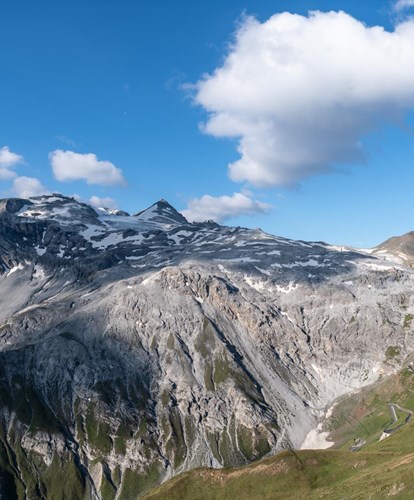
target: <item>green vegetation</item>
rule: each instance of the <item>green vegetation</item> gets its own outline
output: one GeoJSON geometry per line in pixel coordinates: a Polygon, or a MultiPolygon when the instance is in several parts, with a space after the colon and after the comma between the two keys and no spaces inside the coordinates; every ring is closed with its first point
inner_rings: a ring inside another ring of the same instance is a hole
{"type": "Polygon", "coordinates": [[[75,463],[73,455],[69,454],[59,458],[55,457],[49,467],[44,463],[42,458],[35,453],[29,453],[23,450],[18,439],[12,442],[6,439],[1,428],[0,439],[0,498],[23,500],[27,498],[33,499],[42,498],[46,500],[61,500],[68,499],[81,500],[90,496],[90,492],[79,469],[75,463]]]}
{"type": "Polygon", "coordinates": [[[97,450],[102,452],[106,454],[110,452],[112,448],[112,441],[110,435],[110,426],[105,422],[101,420],[97,420],[94,415],[93,407],[92,405],[87,408],[85,415],[85,426],[88,439],[89,443],[97,450]]]}
{"type": "Polygon", "coordinates": [[[186,445],[179,411],[175,408],[172,408],[169,417],[169,421],[171,432],[170,437],[166,443],[166,449],[169,456],[173,458],[174,467],[177,468],[181,466],[185,459],[187,453],[187,449],[186,445]]]}
{"type": "Polygon", "coordinates": [[[102,498],[102,500],[114,500],[116,493],[116,491],[111,483],[104,476],[102,479],[101,488],[100,486],[100,491],[102,498]]]}
{"type": "Polygon", "coordinates": [[[410,328],[412,320],[414,319],[414,316],[411,314],[406,314],[404,317],[403,328],[410,328]]]}
{"type": "Polygon", "coordinates": [[[212,433],[213,432],[208,432],[206,433],[207,437],[207,440],[211,450],[216,460],[220,463],[221,459],[219,451],[219,442],[220,436],[218,432],[212,433]]]}
{"type": "Polygon", "coordinates": [[[219,384],[225,382],[230,376],[231,378],[231,372],[229,360],[225,357],[223,358],[219,358],[215,360],[214,369],[214,384],[219,384]]]}
{"type": "Polygon", "coordinates": [[[198,335],[194,344],[195,349],[200,352],[200,353],[204,358],[208,358],[214,350],[216,342],[215,339],[216,335],[217,335],[213,325],[207,318],[204,318],[203,326],[202,330],[199,335],[198,335]]]}
{"type": "Polygon", "coordinates": [[[215,388],[213,378],[213,372],[212,365],[208,362],[205,363],[204,376],[204,382],[207,390],[214,391],[215,388]]]}
{"type": "Polygon", "coordinates": [[[238,429],[238,440],[240,449],[247,461],[251,461],[256,458],[255,453],[253,440],[252,431],[241,424],[238,429]]]}
{"type": "Polygon", "coordinates": [[[165,409],[167,407],[170,401],[170,395],[168,391],[169,390],[163,390],[160,397],[162,405],[165,409]]]}
{"type": "Polygon", "coordinates": [[[68,498],[76,500],[80,500],[84,499],[88,492],[82,475],[72,458],[67,461],[62,461],[56,457],[50,467],[46,469],[42,475],[42,481],[44,482],[46,493],[47,491],[46,498],[52,500],[62,500],[68,498]]]}
{"type": "Polygon", "coordinates": [[[387,359],[392,359],[399,356],[400,354],[400,348],[397,346],[389,346],[387,349],[385,354],[387,359]]]}
{"type": "Polygon", "coordinates": [[[115,453],[119,455],[124,455],[126,452],[126,443],[130,436],[130,432],[126,426],[122,425],[120,425],[117,430],[116,435],[114,439],[114,443],[115,453]]]}
{"type": "Polygon", "coordinates": [[[123,482],[120,498],[123,500],[135,500],[142,494],[146,492],[156,484],[159,478],[160,465],[157,461],[141,472],[134,471],[130,469],[126,469],[124,473],[123,482]]]}
{"type": "MultiPolygon", "coordinates": [[[[410,364],[401,371],[338,401],[327,426],[336,449],[326,450],[286,451],[238,469],[228,468],[236,463],[251,462],[269,453],[270,448],[265,427],[249,428],[239,424],[233,415],[224,431],[207,434],[207,439],[215,458],[229,467],[220,470],[199,469],[182,474],[148,493],[158,483],[162,466],[154,454],[157,444],[151,434],[151,417],[122,422],[118,427],[96,417],[96,403],[78,399],[74,401],[73,411],[68,411],[76,425],[76,437],[80,444],[88,442],[94,455],[93,466],[102,467],[104,472],[99,489],[103,500],[114,500],[118,488],[120,498],[130,500],[146,494],[147,499],[231,500],[238,497],[245,499],[338,499],[345,491],[347,499],[414,498],[414,419],[405,425],[407,413],[396,408],[397,421],[391,427],[403,426],[382,442],[378,439],[392,420],[387,402],[414,410],[414,373],[410,364]],[[125,455],[128,438],[144,441],[145,463],[142,470],[117,470],[110,472],[105,462],[105,455],[113,451],[125,455]],[[358,452],[350,452],[349,448],[358,438],[366,442],[358,452]]],[[[15,412],[21,423],[7,432],[0,420],[0,497],[9,499],[42,498],[49,500],[83,499],[92,496],[81,467],[70,450],[64,451],[47,466],[41,455],[21,447],[22,430],[29,436],[39,431],[62,434],[63,418],[50,410],[41,393],[25,379],[16,377],[12,380],[13,394],[0,367],[0,404],[15,412]]],[[[195,437],[196,429],[191,418],[182,416],[174,403],[173,394],[165,390],[159,395],[165,411],[160,420],[165,446],[165,455],[177,469],[182,466],[195,437]]],[[[205,376],[211,385],[211,390],[217,390],[221,384],[235,384],[255,402],[262,399],[253,379],[243,367],[216,350],[216,356],[205,360],[205,376]]],[[[119,379],[115,389],[99,383],[94,387],[101,397],[115,399],[128,388],[119,379]]],[[[207,322],[203,332],[205,342],[214,343],[213,326],[207,322]]],[[[401,355],[399,346],[388,346],[385,358],[392,360],[401,355]]],[[[145,387],[138,382],[133,392],[145,396],[145,387]]]]}
{"type": "MultiPolygon", "coordinates": [[[[362,389],[356,393],[341,398],[335,406],[328,424],[325,429],[330,432],[330,439],[334,441],[337,448],[346,450],[352,445],[355,439],[364,439],[369,444],[377,441],[384,429],[391,424],[391,416],[387,404],[391,402],[399,405],[403,408],[414,409],[414,374],[409,368],[404,368],[399,372],[362,389]]],[[[407,414],[396,410],[398,420],[394,427],[404,422],[407,414]]],[[[396,355],[396,351],[392,348],[390,355],[396,355]]]]}
{"type": "MultiPolygon", "coordinates": [[[[10,500],[40,499],[49,500],[81,500],[92,497],[91,487],[85,476],[85,471],[72,447],[68,446],[60,450],[59,454],[49,455],[51,451],[48,447],[49,438],[72,443],[76,450],[76,439],[81,447],[87,443],[94,458],[90,463],[91,467],[104,467],[101,484],[97,485],[103,500],[114,500],[117,488],[126,491],[122,498],[135,498],[155,485],[159,478],[161,467],[153,453],[157,445],[148,429],[150,423],[144,418],[132,421],[122,420],[118,428],[109,423],[112,419],[98,416],[107,414],[108,407],[102,412],[98,411],[107,402],[110,408],[115,407],[113,403],[121,398],[130,400],[136,410],[146,407],[148,393],[142,381],[135,379],[133,387],[126,387],[124,380],[118,379],[111,384],[100,382],[93,387],[97,395],[89,402],[85,399],[76,398],[73,402],[54,399],[59,392],[53,382],[47,386],[48,394],[44,395],[29,377],[6,375],[5,363],[0,363],[0,406],[4,411],[4,415],[13,414],[12,426],[0,417],[0,498],[10,500]],[[125,455],[127,442],[131,438],[144,441],[144,450],[147,466],[141,470],[131,470],[123,478],[123,470],[117,468],[111,473],[106,463],[106,455],[114,451],[121,455],[125,455]],[[29,445],[22,446],[22,435],[28,440],[35,437],[40,446],[31,450],[29,445]],[[42,454],[34,449],[47,449],[49,463],[42,454]],[[72,438],[72,427],[76,429],[72,438]]],[[[187,449],[179,444],[184,442],[183,431],[173,414],[172,422],[166,421],[174,444],[173,456],[177,464],[183,461],[187,449]]],[[[67,340],[72,340],[72,334],[64,332],[63,337],[67,340]]],[[[187,426],[190,432],[195,430],[187,426]]]]}

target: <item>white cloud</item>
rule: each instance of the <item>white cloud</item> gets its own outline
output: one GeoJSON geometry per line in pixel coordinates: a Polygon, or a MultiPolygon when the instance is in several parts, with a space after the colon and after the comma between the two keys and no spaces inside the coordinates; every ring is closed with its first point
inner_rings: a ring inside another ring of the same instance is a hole
{"type": "Polygon", "coordinates": [[[89,199],[89,204],[97,208],[101,208],[116,209],[118,208],[117,203],[115,200],[109,197],[105,197],[101,198],[95,195],[89,199]]]}
{"type": "Polygon", "coordinates": [[[0,148],[0,180],[6,180],[14,178],[17,174],[11,169],[15,166],[24,162],[24,158],[22,156],[15,153],[10,150],[8,146],[3,146],[5,147],[0,148]]]}
{"type": "Polygon", "coordinates": [[[68,146],[76,149],[78,146],[75,141],[68,137],[64,135],[59,135],[55,137],[55,138],[62,143],[68,146]]]}
{"type": "Polygon", "coordinates": [[[38,179],[30,177],[20,176],[22,177],[16,177],[13,182],[12,190],[15,195],[20,198],[27,198],[44,194],[48,194],[48,190],[42,184],[38,179]]]}
{"type": "Polygon", "coordinates": [[[263,24],[251,17],[246,18],[238,30],[223,65],[195,85],[195,102],[205,108],[210,115],[202,129],[213,136],[239,138],[238,148],[240,159],[229,165],[229,175],[235,181],[247,181],[257,186],[292,185],[307,177],[330,170],[336,165],[361,163],[367,161],[360,139],[384,123],[401,123],[406,112],[414,106],[414,20],[408,20],[397,25],[394,32],[388,32],[382,27],[369,27],[343,12],[311,12],[308,17],[286,13],[274,15],[263,24]]]}
{"type": "Polygon", "coordinates": [[[414,0],[398,0],[394,5],[394,10],[398,12],[402,11],[406,9],[414,7],[414,0]]]}
{"type": "Polygon", "coordinates": [[[89,184],[112,185],[123,185],[126,183],[121,170],[109,161],[100,161],[95,154],[81,154],[71,151],[55,150],[49,154],[49,157],[55,178],[60,181],[67,181],[84,180],[89,184]]]}
{"type": "Polygon", "coordinates": [[[234,193],[231,197],[227,195],[216,197],[205,195],[200,198],[191,200],[188,204],[188,208],[180,212],[190,221],[198,221],[213,220],[217,222],[221,222],[227,219],[241,215],[256,215],[262,213],[270,212],[271,207],[270,205],[251,199],[249,195],[244,193],[234,193]]]}

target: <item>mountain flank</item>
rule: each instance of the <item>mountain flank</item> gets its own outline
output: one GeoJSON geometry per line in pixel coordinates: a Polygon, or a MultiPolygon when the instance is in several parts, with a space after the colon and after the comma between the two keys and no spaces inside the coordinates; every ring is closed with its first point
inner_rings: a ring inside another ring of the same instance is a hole
{"type": "Polygon", "coordinates": [[[56,498],[127,499],[141,496],[157,485],[189,469],[240,467],[285,450],[299,448],[337,398],[375,382],[399,370],[414,347],[414,274],[407,261],[393,254],[339,247],[321,242],[297,241],[245,228],[223,226],[212,222],[190,223],[163,199],[133,216],[97,209],[60,194],[25,199],[0,200],[0,498],[56,498]]]}

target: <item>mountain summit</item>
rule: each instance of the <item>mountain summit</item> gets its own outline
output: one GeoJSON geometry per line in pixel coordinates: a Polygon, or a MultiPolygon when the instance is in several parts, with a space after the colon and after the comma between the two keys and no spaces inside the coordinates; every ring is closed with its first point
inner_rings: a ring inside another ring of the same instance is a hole
{"type": "Polygon", "coordinates": [[[163,224],[188,224],[187,219],[181,214],[171,205],[170,205],[166,200],[162,199],[152,205],[148,208],[137,213],[133,215],[143,221],[151,222],[155,222],[163,224]]]}

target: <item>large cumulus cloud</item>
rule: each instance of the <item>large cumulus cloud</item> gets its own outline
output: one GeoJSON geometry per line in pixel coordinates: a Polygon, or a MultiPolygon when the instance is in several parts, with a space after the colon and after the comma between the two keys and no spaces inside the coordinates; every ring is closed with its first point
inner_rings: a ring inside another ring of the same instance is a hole
{"type": "Polygon", "coordinates": [[[210,75],[204,77],[195,85],[195,102],[204,107],[209,115],[202,129],[213,136],[237,138],[240,158],[229,166],[229,175],[235,181],[247,181],[254,186],[264,187],[295,184],[307,177],[329,171],[337,165],[362,163],[367,159],[360,141],[383,123],[402,123],[405,113],[414,106],[414,20],[409,20],[399,23],[391,33],[379,26],[369,27],[343,12],[313,12],[306,16],[284,13],[275,15],[263,23],[249,16],[240,25],[223,64],[210,75]]]}

